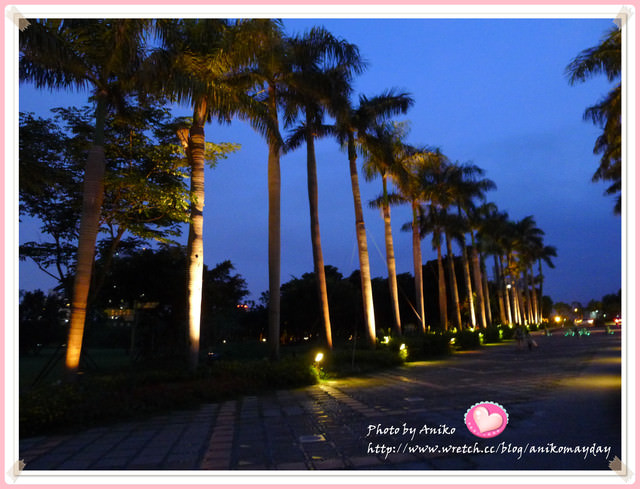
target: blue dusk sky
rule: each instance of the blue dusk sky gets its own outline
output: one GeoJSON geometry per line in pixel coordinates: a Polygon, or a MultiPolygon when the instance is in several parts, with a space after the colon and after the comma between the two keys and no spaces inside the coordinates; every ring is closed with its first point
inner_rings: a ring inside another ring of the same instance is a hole
{"type": "MultiPolygon", "coordinates": [[[[545,244],[557,247],[556,269],[544,268],[545,291],[555,301],[585,303],[621,289],[621,218],[613,214],[614,198],[602,195],[607,185],[590,181],[600,159],[591,151],[600,129],[582,118],[585,108],[598,102],[613,86],[602,76],[574,86],[568,84],[564,69],[581,50],[596,45],[613,25],[613,18],[463,19],[285,19],[286,32],[294,34],[319,24],[357,46],[368,63],[368,70],[355,80],[355,93],[373,96],[393,87],[412,94],[416,103],[401,120],[410,122],[409,143],[439,147],[452,161],[470,162],[484,169],[498,187],[486,196],[515,221],[531,214],[545,234],[545,244]]],[[[254,300],[268,287],[267,246],[267,145],[246,123],[235,121],[229,126],[207,125],[207,141],[240,143],[243,149],[206,173],[205,225],[205,263],[211,267],[228,258],[247,281],[254,300]]],[[[317,142],[321,234],[325,262],[347,275],[358,267],[353,204],[346,153],[331,139],[317,142]]],[[[302,149],[282,157],[282,281],[313,271],[306,180],[306,153],[302,149]]],[[[50,107],[85,104],[86,95],[39,91],[26,84],[20,86],[19,109],[45,115],[50,107]]],[[[383,224],[379,211],[364,209],[373,276],[386,276],[383,224]]],[[[400,227],[411,218],[408,206],[391,209],[398,272],[412,272],[411,236],[400,227]]],[[[47,289],[56,285],[30,263],[23,261],[20,266],[20,289],[47,289]]],[[[361,188],[364,205],[381,192],[381,180],[366,182],[361,174],[361,188]]],[[[33,224],[24,222],[20,228],[20,241],[44,239],[33,224]]],[[[423,241],[423,260],[435,259],[429,237],[423,241]]],[[[189,107],[177,107],[175,115],[190,115],[189,107]]]]}

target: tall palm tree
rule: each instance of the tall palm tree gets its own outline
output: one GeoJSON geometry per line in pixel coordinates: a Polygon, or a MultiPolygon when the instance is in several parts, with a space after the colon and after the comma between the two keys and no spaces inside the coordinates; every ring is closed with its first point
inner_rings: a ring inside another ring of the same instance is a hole
{"type": "MultiPolygon", "coordinates": [[[[501,324],[512,324],[511,314],[507,292],[507,285],[503,267],[502,257],[504,249],[504,236],[507,231],[509,221],[507,212],[500,212],[495,204],[488,203],[481,206],[478,210],[478,216],[482,216],[478,223],[479,227],[478,231],[478,235],[481,253],[487,253],[493,255],[494,259],[494,264],[496,289],[498,301],[498,307],[501,324]]],[[[488,285],[484,287],[486,298],[489,299],[488,285]]],[[[487,274],[483,272],[483,281],[488,282],[487,274]]],[[[490,314],[490,308],[486,311],[490,314]]],[[[485,260],[481,260],[481,265],[485,260]]]]}
{"type": "Polygon", "coordinates": [[[251,123],[256,130],[264,136],[268,146],[268,161],[267,165],[268,183],[268,258],[269,280],[268,335],[270,357],[273,361],[279,358],[280,330],[281,240],[281,180],[280,159],[285,146],[280,128],[279,111],[286,93],[291,90],[290,81],[294,73],[290,49],[280,21],[268,19],[262,19],[257,21],[261,31],[257,33],[259,40],[259,47],[256,53],[256,59],[250,70],[250,75],[257,84],[253,96],[263,109],[262,117],[252,119],[251,123]]]}
{"type": "Polygon", "coordinates": [[[452,242],[452,238],[454,235],[459,242],[463,240],[463,221],[457,215],[444,212],[444,231],[447,250],[447,263],[449,271],[449,283],[454,309],[454,317],[456,321],[456,326],[458,331],[462,330],[462,325],[460,301],[457,276],[455,270],[455,257],[453,253],[452,242]]]}
{"type": "Polygon", "coordinates": [[[248,41],[251,24],[233,23],[224,19],[157,20],[157,33],[163,45],[148,58],[149,87],[164,93],[179,102],[186,102],[194,108],[191,128],[178,131],[178,136],[184,148],[191,171],[191,202],[190,223],[187,250],[188,260],[187,283],[188,339],[189,348],[188,363],[191,370],[197,367],[199,358],[202,293],[204,262],[204,243],[203,238],[205,193],[204,189],[205,167],[205,125],[215,118],[221,123],[230,121],[232,116],[246,113],[252,102],[246,94],[247,84],[245,79],[237,74],[251,61],[255,45],[248,41]]]}
{"type": "MultiPolygon", "coordinates": [[[[448,227],[451,221],[448,212],[449,208],[456,203],[456,187],[453,183],[457,169],[445,156],[440,153],[440,157],[431,159],[431,164],[424,175],[422,193],[423,200],[428,208],[427,228],[433,232],[433,243],[438,255],[439,283],[439,298],[441,321],[441,325],[444,329],[448,329],[448,318],[446,290],[446,282],[444,275],[439,273],[442,266],[442,237],[444,233],[448,251],[449,260],[453,260],[452,251],[449,252],[451,245],[448,227]]],[[[457,285],[454,291],[455,272],[453,271],[453,262],[449,261],[451,293],[455,308],[456,327],[461,328],[459,298],[457,292],[457,285]]]]}
{"type": "Polygon", "coordinates": [[[423,283],[421,242],[422,236],[421,226],[424,219],[424,210],[421,204],[424,200],[425,183],[431,167],[440,165],[444,155],[438,150],[432,150],[428,148],[418,148],[406,145],[404,149],[401,168],[405,170],[396,172],[396,183],[401,198],[410,204],[412,212],[412,220],[402,230],[412,230],[412,239],[414,274],[416,297],[416,312],[421,323],[421,331],[426,333],[426,324],[423,283]]]}
{"type": "Polygon", "coordinates": [[[104,127],[108,111],[120,105],[124,96],[134,88],[134,82],[143,57],[143,36],[149,22],[137,19],[47,19],[31,21],[30,27],[20,33],[20,80],[33,82],[37,88],[62,89],[90,88],[95,106],[95,136],[86,163],[84,178],[82,211],[78,242],[78,247],[65,366],[69,378],[74,378],[79,367],[87,309],[87,301],[91,280],[104,186],[103,180],[105,169],[104,146],[104,127]]]}
{"type": "MultiPolygon", "coordinates": [[[[519,262],[519,267],[515,268],[523,275],[522,282],[524,285],[524,295],[527,302],[522,306],[523,311],[522,315],[530,321],[532,321],[533,312],[531,308],[531,296],[529,288],[529,281],[528,270],[531,252],[531,248],[542,247],[542,237],[545,233],[536,226],[533,216],[527,216],[521,220],[514,223],[513,245],[514,251],[518,254],[519,262]]],[[[516,291],[521,293],[520,287],[516,287],[516,291]]]]}
{"type": "MultiPolygon", "coordinates": [[[[603,133],[597,138],[594,148],[594,154],[602,154],[599,167],[593,177],[594,182],[600,180],[613,182],[605,192],[610,195],[620,194],[621,190],[621,119],[622,93],[621,81],[608,93],[605,98],[592,107],[587,108],[584,114],[584,119],[591,119],[593,123],[603,127],[603,133]]],[[[615,27],[609,30],[599,45],[584,50],[567,66],[566,71],[570,83],[584,82],[587,78],[600,74],[605,74],[609,82],[619,80],[621,72],[622,56],[621,42],[622,36],[622,29],[615,27]]],[[[621,196],[619,195],[614,209],[616,213],[621,214],[621,196]]]]}
{"type": "Polygon", "coordinates": [[[322,251],[318,207],[318,190],[315,147],[315,138],[333,133],[333,127],[322,123],[326,109],[330,102],[334,91],[344,91],[353,75],[362,71],[364,64],[360,58],[357,46],[335,37],[323,28],[315,27],[302,36],[292,37],[288,41],[292,54],[293,67],[295,75],[289,82],[296,90],[289,93],[286,102],[289,119],[301,111],[303,121],[288,138],[286,150],[289,151],[298,147],[305,142],[307,151],[307,181],[310,217],[311,238],[319,305],[323,321],[327,346],[332,349],[332,333],[324,261],[322,251]]]}
{"type": "Polygon", "coordinates": [[[338,94],[332,103],[331,113],[336,118],[336,131],[338,139],[347,150],[354,203],[356,232],[360,268],[364,318],[370,345],[375,347],[376,337],[376,332],[370,269],[365,225],[362,208],[357,166],[357,142],[362,140],[369,130],[384,119],[394,115],[405,113],[413,103],[413,99],[407,94],[390,91],[371,98],[361,95],[359,99],[359,105],[355,108],[350,101],[349,93],[338,94]]]}
{"type": "MultiPolygon", "coordinates": [[[[451,184],[455,187],[455,198],[459,216],[462,220],[464,210],[464,221],[467,225],[466,229],[471,235],[471,250],[476,286],[476,294],[479,299],[479,306],[478,310],[481,320],[482,328],[487,326],[484,291],[481,278],[479,261],[474,232],[474,225],[476,214],[475,200],[485,200],[485,193],[495,188],[495,183],[487,178],[481,178],[485,171],[475,165],[467,163],[468,164],[458,164],[451,180],[451,184]]],[[[462,252],[472,326],[476,327],[476,310],[474,306],[473,291],[468,254],[463,232],[460,244],[462,252]]]]}
{"type": "Polygon", "coordinates": [[[401,165],[404,146],[401,139],[406,135],[405,125],[389,121],[373,128],[371,132],[364,135],[362,143],[365,155],[364,169],[366,179],[371,180],[378,174],[382,180],[382,196],[370,202],[370,205],[381,209],[384,223],[386,256],[389,288],[394,316],[394,327],[396,334],[402,335],[395,259],[391,224],[390,205],[393,198],[389,191],[389,182],[401,178],[400,173],[404,171],[401,165]]]}
{"type": "Polygon", "coordinates": [[[471,266],[473,270],[473,280],[478,298],[478,310],[482,327],[486,327],[492,323],[490,302],[490,298],[488,292],[485,288],[484,281],[486,274],[483,270],[484,260],[481,260],[481,255],[478,249],[478,242],[477,233],[479,232],[481,224],[481,209],[487,204],[484,204],[479,207],[475,207],[467,210],[467,216],[471,240],[471,244],[470,248],[471,254],[471,266]]]}
{"type": "Polygon", "coordinates": [[[438,284],[438,301],[439,307],[440,325],[443,330],[448,330],[448,311],[446,287],[446,282],[443,263],[442,248],[442,236],[444,228],[446,225],[446,213],[441,209],[432,204],[429,204],[426,211],[422,213],[421,230],[421,237],[425,237],[428,233],[432,233],[432,247],[436,250],[437,254],[438,284]]]}

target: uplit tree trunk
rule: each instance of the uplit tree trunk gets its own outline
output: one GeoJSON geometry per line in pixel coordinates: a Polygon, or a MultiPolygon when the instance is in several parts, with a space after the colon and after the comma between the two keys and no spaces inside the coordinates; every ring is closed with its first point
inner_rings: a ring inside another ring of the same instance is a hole
{"type": "Polygon", "coordinates": [[[439,304],[441,326],[446,332],[448,329],[448,315],[447,306],[446,287],[444,269],[442,261],[441,242],[440,244],[441,238],[440,236],[436,238],[437,240],[437,253],[438,275],[439,304]]]}
{"type": "Polygon", "coordinates": [[[525,293],[526,305],[527,311],[527,315],[529,323],[534,323],[532,304],[532,295],[530,291],[530,280],[528,272],[528,267],[525,267],[523,271],[524,280],[525,288],[524,287],[525,293]]]}
{"type": "Polygon", "coordinates": [[[515,281],[512,287],[512,291],[514,304],[514,309],[517,323],[521,325],[525,325],[525,319],[523,313],[523,308],[520,289],[518,285],[517,281],[515,281]]]}
{"type": "Polygon", "coordinates": [[[87,159],[84,178],[82,212],[78,240],[78,246],[76,270],[71,307],[70,324],[67,345],[65,364],[66,376],[69,381],[75,379],[80,363],[87,310],[87,305],[95,254],[95,246],[98,232],[101,209],[104,196],[104,180],[105,166],[104,143],[104,128],[106,117],[106,101],[103,96],[98,96],[96,107],[96,125],[94,142],[87,159]]]}
{"type": "Polygon", "coordinates": [[[524,290],[520,288],[518,290],[519,295],[518,300],[520,301],[520,305],[522,312],[523,319],[527,324],[531,324],[531,297],[529,294],[529,287],[524,281],[525,286],[524,290]]]}
{"type": "MultiPolygon", "coordinates": [[[[469,304],[469,312],[471,324],[472,328],[475,329],[477,324],[476,317],[471,275],[467,249],[465,244],[463,241],[462,246],[462,255],[464,270],[466,287],[467,293],[467,297],[469,304]]],[[[481,290],[478,294],[479,298],[481,295],[481,290]]]]}
{"type": "Polygon", "coordinates": [[[455,269],[454,259],[450,234],[445,231],[446,246],[448,255],[447,260],[449,268],[450,278],[450,283],[449,283],[454,304],[454,312],[458,331],[462,330],[462,322],[461,318],[459,294],[455,269]]]}
{"type": "Polygon", "coordinates": [[[207,107],[206,102],[202,101],[194,109],[194,119],[189,135],[189,150],[191,157],[191,196],[190,223],[187,247],[188,266],[187,283],[188,341],[188,361],[189,369],[193,371],[197,368],[199,360],[201,319],[204,260],[203,231],[203,213],[205,192],[204,185],[205,147],[205,135],[204,126],[207,107]]]}
{"type": "Polygon", "coordinates": [[[311,236],[314,265],[319,305],[324,327],[326,340],[328,348],[331,350],[333,345],[325,270],[321,242],[318,206],[318,194],[317,169],[315,152],[314,137],[310,128],[312,123],[307,115],[307,134],[306,138],[307,148],[307,175],[311,236]]]}
{"type": "Polygon", "coordinates": [[[511,308],[510,287],[506,287],[505,298],[506,308],[508,323],[509,325],[513,325],[514,321],[511,308]]]}
{"type": "MultiPolygon", "coordinates": [[[[270,359],[275,360],[279,358],[280,332],[280,306],[281,226],[281,182],[280,159],[281,150],[279,142],[271,140],[269,144],[268,169],[268,254],[269,280],[269,299],[268,322],[270,359]]],[[[269,85],[269,111],[274,120],[274,127],[278,127],[277,112],[276,90],[274,86],[269,85]]]]}
{"type": "Polygon", "coordinates": [[[475,246],[472,241],[471,253],[472,251],[472,256],[473,276],[475,284],[475,288],[478,299],[478,303],[479,307],[478,310],[480,314],[480,323],[483,328],[486,328],[488,324],[487,322],[485,298],[484,288],[478,254],[475,246]]]}
{"type": "Polygon", "coordinates": [[[539,307],[540,313],[540,321],[542,321],[543,315],[543,309],[542,311],[544,295],[543,294],[543,285],[542,264],[542,260],[538,260],[539,271],[540,283],[540,290],[539,294],[540,300],[539,307]]]}
{"type": "Polygon", "coordinates": [[[531,279],[531,291],[532,307],[533,319],[536,325],[541,323],[539,315],[538,302],[536,286],[535,281],[535,276],[533,270],[533,265],[530,265],[531,279]]]}
{"type": "Polygon", "coordinates": [[[480,267],[482,278],[482,282],[484,302],[486,310],[487,325],[493,325],[492,315],[491,304],[491,299],[489,287],[488,282],[488,275],[484,258],[481,253],[479,257],[480,263],[480,267]]]}
{"type": "Polygon", "coordinates": [[[414,273],[414,279],[416,294],[416,305],[421,323],[421,328],[423,333],[426,333],[426,324],[424,298],[422,264],[421,243],[418,210],[419,205],[417,201],[413,200],[412,203],[412,216],[413,214],[412,227],[413,255],[414,273]]]}
{"type": "Polygon", "coordinates": [[[383,192],[383,208],[382,206],[385,234],[386,256],[388,275],[388,281],[394,317],[394,324],[396,335],[402,335],[397,281],[396,270],[396,265],[394,253],[393,240],[391,225],[390,207],[388,201],[387,176],[382,174],[383,192]]]}
{"type": "Polygon", "coordinates": [[[496,258],[498,266],[498,272],[499,276],[498,283],[499,296],[503,298],[503,300],[505,311],[505,318],[508,325],[512,325],[513,323],[509,294],[509,290],[502,262],[502,256],[499,256],[496,258]]]}
{"type": "Polygon", "coordinates": [[[356,226],[356,235],[358,247],[363,305],[364,319],[364,323],[367,330],[369,342],[371,347],[375,347],[376,341],[376,331],[373,299],[366,231],[363,214],[356,161],[357,156],[356,151],[354,134],[351,131],[348,136],[348,147],[349,165],[354,203],[356,226]]]}

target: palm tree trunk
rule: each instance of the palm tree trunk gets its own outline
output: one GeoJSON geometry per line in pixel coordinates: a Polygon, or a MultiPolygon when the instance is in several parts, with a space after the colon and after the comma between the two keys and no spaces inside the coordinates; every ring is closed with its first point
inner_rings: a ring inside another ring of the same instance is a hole
{"type": "Polygon", "coordinates": [[[483,296],[486,314],[487,326],[493,324],[492,317],[491,304],[491,300],[488,282],[488,276],[486,268],[484,256],[480,253],[479,260],[480,270],[482,278],[483,296]]]}
{"type": "Polygon", "coordinates": [[[517,281],[516,280],[515,293],[515,297],[518,303],[518,311],[520,323],[526,326],[528,322],[526,316],[526,304],[525,306],[522,290],[517,281]]]}
{"type": "MultiPolygon", "coordinates": [[[[311,130],[309,128],[306,139],[307,145],[307,175],[311,236],[314,264],[314,268],[316,279],[319,304],[324,326],[327,347],[331,350],[333,345],[325,270],[321,242],[318,206],[318,193],[317,170],[315,151],[314,138],[311,130]]],[[[307,115],[307,127],[311,128],[309,117],[307,115]]]]}
{"type": "Polygon", "coordinates": [[[483,328],[487,328],[487,322],[485,298],[481,269],[480,268],[478,253],[474,242],[473,233],[472,236],[472,241],[471,250],[472,258],[473,276],[475,284],[475,288],[478,299],[480,318],[480,323],[483,328]]]}
{"type": "Polygon", "coordinates": [[[525,323],[524,317],[522,313],[522,305],[520,288],[516,279],[512,285],[512,289],[514,308],[516,320],[518,324],[522,325],[526,324],[525,323]]]}
{"type": "MultiPolygon", "coordinates": [[[[471,323],[472,328],[475,329],[477,324],[476,317],[474,300],[470,267],[466,245],[463,239],[462,248],[462,254],[464,269],[467,293],[469,304],[469,311],[471,323]]],[[[478,295],[481,296],[481,290],[478,295]]]]}
{"type": "Polygon", "coordinates": [[[543,305],[543,285],[542,264],[542,260],[539,260],[538,264],[539,266],[540,288],[539,295],[540,299],[539,303],[540,317],[540,321],[542,321],[543,315],[543,309],[542,311],[543,305]]]}
{"type": "Polygon", "coordinates": [[[422,332],[426,334],[426,324],[424,300],[422,265],[421,243],[418,210],[419,205],[417,201],[412,201],[412,212],[413,216],[412,227],[413,249],[414,275],[414,279],[416,294],[416,303],[420,317],[422,332]]]}
{"type": "Polygon", "coordinates": [[[446,287],[444,269],[442,261],[441,244],[440,242],[441,238],[437,237],[437,247],[438,278],[439,296],[439,301],[440,317],[441,327],[444,331],[448,331],[448,315],[447,306],[446,287]]]}
{"type": "Polygon", "coordinates": [[[391,225],[390,208],[388,200],[387,181],[387,176],[382,174],[383,190],[383,208],[382,206],[385,234],[386,255],[388,274],[388,281],[394,316],[394,325],[396,333],[399,337],[402,333],[398,293],[397,279],[396,272],[396,265],[394,253],[393,240],[391,225]]]}
{"type": "Polygon", "coordinates": [[[204,186],[205,148],[205,133],[204,129],[206,110],[206,102],[202,101],[195,107],[193,123],[189,135],[189,149],[191,156],[191,186],[190,190],[192,199],[191,208],[189,234],[187,247],[188,265],[187,283],[188,337],[188,368],[193,371],[197,368],[199,359],[201,319],[204,262],[203,227],[204,222],[203,213],[205,193],[204,186]]]}
{"type": "Polygon", "coordinates": [[[365,226],[362,208],[356,160],[357,156],[356,152],[354,135],[350,131],[348,139],[348,147],[349,163],[356,223],[356,236],[358,247],[363,305],[364,321],[368,336],[370,346],[375,348],[376,340],[376,331],[373,299],[368,251],[365,226]]]}
{"type": "Polygon", "coordinates": [[[506,313],[506,305],[504,299],[503,290],[505,285],[502,273],[501,264],[498,254],[494,254],[494,272],[495,277],[498,300],[499,304],[500,320],[503,325],[509,324],[508,319],[506,313]]]}
{"type": "Polygon", "coordinates": [[[454,305],[454,309],[456,324],[458,331],[462,330],[462,325],[461,316],[459,295],[457,283],[457,279],[455,271],[454,256],[453,257],[451,238],[449,232],[445,232],[446,246],[448,255],[447,259],[450,277],[450,287],[454,305]]]}
{"type": "Polygon", "coordinates": [[[511,300],[510,287],[506,289],[506,294],[505,298],[507,313],[508,324],[512,326],[515,322],[512,313],[511,304],[511,300]]]}
{"type": "Polygon", "coordinates": [[[538,303],[536,287],[535,282],[535,277],[533,269],[533,264],[530,264],[531,287],[531,291],[532,307],[533,320],[535,324],[540,324],[540,318],[538,312],[538,303]]]}
{"type": "MultiPolygon", "coordinates": [[[[270,359],[275,360],[279,358],[280,333],[280,290],[281,234],[281,187],[280,154],[281,150],[278,143],[274,141],[269,141],[268,170],[268,251],[269,285],[269,300],[268,323],[270,359]]],[[[274,119],[274,127],[278,127],[277,114],[277,105],[275,87],[269,85],[269,109],[274,119]]]]}
{"type": "Polygon", "coordinates": [[[87,305],[95,254],[95,247],[99,226],[100,216],[104,193],[105,158],[104,153],[104,128],[106,117],[106,100],[99,96],[97,100],[96,111],[96,128],[94,142],[87,159],[83,187],[83,202],[78,241],[77,261],[72,300],[69,332],[68,337],[65,364],[66,376],[69,381],[75,379],[79,368],[86,319],[87,305]]]}
{"type": "Polygon", "coordinates": [[[534,322],[533,317],[532,302],[532,298],[529,285],[530,281],[527,267],[525,267],[523,271],[524,282],[525,286],[524,288],[525,294],[527,314],[528,322],[532,323],[534,322]]]}

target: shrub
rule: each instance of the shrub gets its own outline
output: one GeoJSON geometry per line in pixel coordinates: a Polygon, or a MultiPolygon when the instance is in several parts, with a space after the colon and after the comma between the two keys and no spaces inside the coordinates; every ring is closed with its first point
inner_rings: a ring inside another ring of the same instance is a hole
{"type": "Polygon", "coordinates": [[[470,349],[474,349],[480,347],[480,331],[462,330],[456,334],[456,345],[461,349],[465,350],[470,349]]]}
{"type": "Polygon", "coordinates": [[[452,337],[450,333],[438,332],[436,333],[430,333],[423,335],[408,336],[400,338],[393,338],[386,347],[393,351],[400,353],[400,345],[405,344],[402,356],[407,362],[425,360],[445,356],[451,354],[450,341],[452,337]]]}
{"type": "Polygon", "coordinates": [[[323,363],[321,376],[325,378],[340,377],[357,373],[368,372],[401,365],[403,361],[399,353],[399,344],[395,348],[388,345],[382,346],[374,350],[367,350],[359,349],[353,350],[345,349],[335,350],[326,355],[326,359],[323,363]]]}
{"type": "Polygon", "coordinates": [[[501,326],[497,326],[501,329],[502,333],[502,337],[504,341],[505,340],[513,339],[515,333],[515,329],[511,327],[504,325],[499,325],[501,326]]]}
{"type": "Polygon", "coordinates": [[[48,385],[23,393],[20,398],[19,420],[20,424],[20,437],[39,435],[55,431],[65,431],[135,418],[165,411],[195,407],[201,402],[214,402],[278,389],[293,388],[314,384],[319,380],[309,360],[304,358],[287,358],[278,362],[256,361],[241,361],[219,362],[213,367],[200,370],[196,375],[190,375],[184,371],[166,370],[131,371],[115,375],[88,375],[73,384],[48,385]]]}
{"type": "Polygon", "coordinates": [[[483,332],[483,339],[484,343],[496,343],[500,342],[503,338],[503,334],[501,328],[495,325],[489,325],[483,332]]]}

